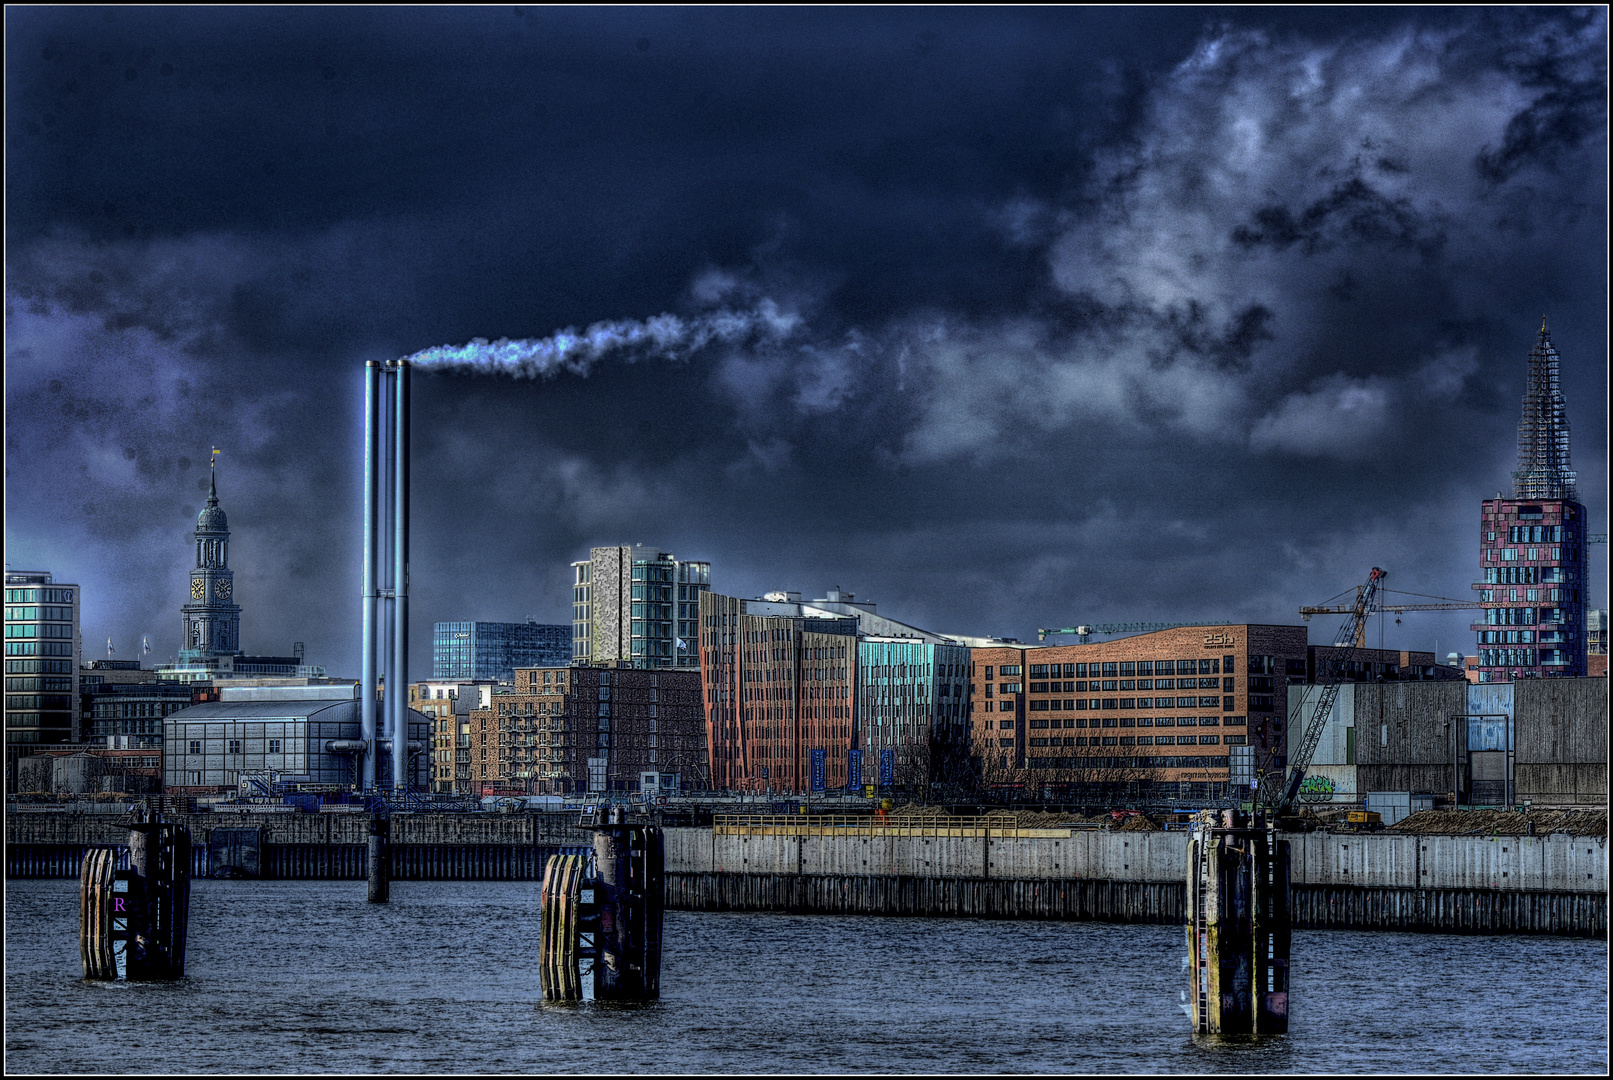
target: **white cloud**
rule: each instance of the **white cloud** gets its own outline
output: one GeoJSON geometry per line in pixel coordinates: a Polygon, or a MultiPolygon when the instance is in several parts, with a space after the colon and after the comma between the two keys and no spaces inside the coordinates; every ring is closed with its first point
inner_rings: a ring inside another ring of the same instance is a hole
{"type": "Polygon", "coordinates": [[[1358,380],[1333,375],[1309,389],[1288,395],[1269,413],[1255,421],[1250,434],[1250,443],[1256,450],[1298,453],[1302,455],[1357,459],[1373,456],[1375,442],[1382,437],[1390,424],[1393,384],[1378,377],[1358,380]]]}

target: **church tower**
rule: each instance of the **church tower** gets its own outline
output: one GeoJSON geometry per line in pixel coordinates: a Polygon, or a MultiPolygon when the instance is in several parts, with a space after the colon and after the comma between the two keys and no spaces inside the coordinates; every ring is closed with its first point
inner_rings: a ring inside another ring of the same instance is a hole
{"type": "Polygon", "coordinates": [[[204,664],[222,657],[240,656],[239,635],[240,607],[233,602],[233,574],[227,563],[229,533],[226,516],[217,497],[215,467],[206,505],[199,515],[195,532],[196,563],[191,575],[190,602],[183,606],[183,645],[178,657],[181,664],[204,664]]]}

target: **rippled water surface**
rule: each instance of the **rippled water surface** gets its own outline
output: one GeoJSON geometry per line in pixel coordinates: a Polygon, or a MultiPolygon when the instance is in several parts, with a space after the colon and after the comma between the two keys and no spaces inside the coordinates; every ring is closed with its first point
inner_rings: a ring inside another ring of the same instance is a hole
{"type": "Polygon", "coordinates": [[[544,1005],[537,983],[537,885],[495,882],[397,882],[389,905],[368,906],[363,882],[195,881],[186,978],[176,984],[96,984],[79,978],[76,879],[6,883],[6,1072],[473,1072],[1142,1072],[1467,1073],[1607,1071],[1607,943],[1543,937],[1473,937],[1322,931],[1295,932],[1291,1034],[1258,1049],[1201,1047],[1190,1038],[1182,1000],[1183,931],[1177,927],[1037,922],[668,912],[661,1002],[638,1008],[544,1005]]]}

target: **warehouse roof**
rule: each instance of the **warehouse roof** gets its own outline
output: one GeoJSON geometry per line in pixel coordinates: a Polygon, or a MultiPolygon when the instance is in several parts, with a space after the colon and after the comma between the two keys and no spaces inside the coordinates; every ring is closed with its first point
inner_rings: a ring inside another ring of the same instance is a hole
{"type": "Polygon", "coordinates": [[[351,700],[303,700],[212,702],[202,703],[170,713],[166,719],[171,722],[176,721],[286,719],[307,718],[319,713],[328,713],[320,719],[341,721],[356,719],[358,702],[351,700]]]}

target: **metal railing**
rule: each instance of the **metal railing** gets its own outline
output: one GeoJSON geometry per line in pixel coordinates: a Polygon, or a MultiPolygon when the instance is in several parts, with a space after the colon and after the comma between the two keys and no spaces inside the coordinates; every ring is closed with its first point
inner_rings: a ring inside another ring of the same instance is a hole
{"type": "Polygon", "coordinates": [[[905,836],[939,838],[1022,838],[1067,837],[1081,825],[1019,826],[1011,815],[988,815],[977,818],[957,820],[942,824],[932,821],[857,815],[714,814],[713,833],[729,835],[864,836],[905,836]]]}

